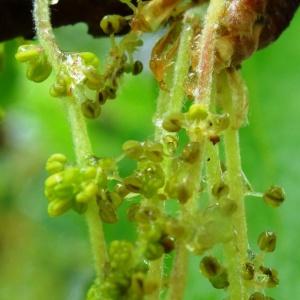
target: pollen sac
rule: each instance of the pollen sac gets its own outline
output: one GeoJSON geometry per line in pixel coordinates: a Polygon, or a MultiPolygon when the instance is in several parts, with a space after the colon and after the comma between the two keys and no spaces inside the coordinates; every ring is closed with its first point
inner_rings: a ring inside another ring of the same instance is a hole
{"type": "Polygon", "coordinates": [[[86,118],[93,119],[98,118],[101,113],[101,107],[99,103],[95,101],[91,100],[87,100],[81,104],[81,106],[82,112],[86,118]]]}
{"type": "Polygon", "coordinates": [[[251,262],[247,262],[243,265],[242,272],[243,273],[241,273],[244,280],[250,280],[254,279],[255,272],[255,268],[254,264],[250,263],[251,262]]]}
{"type": "Polygon", "coordinates": [[[183,121],[183,115],[180,113],[172,113],[165,117],[165,118],[163,121],[162,127],[167,131],[170,132],[177,132],[181,129],[183,121]]]}
{"type": "Polygon", "coordinates": [[[261,293],[260,292],[256,292],[252,294],[249,298],[249,300],[266,300],[265,296],[261,293]]]}
{"type": "Polygon", "coordinates": [[[210,279],[211,278],[217,276],[221,273],[222,269],[222,267],[216,258],[211,256],[204,256],[200,263],[200,269],[202,273],[205,277],[210,279]]]}
{"type": "Polygon", "coordinates": [[[285,195],[284,191],[281,187],[277,186],[272,186],[263,194],[263,198],[266,203],[270,206],[275,208],[280,206],[284,201],[285,199],[285,195]]]}
{"type": "Polygon", "coordinates": [[[224,289],[228,287],[229,286],[228,275],[226,270],[224,268],[219,275],[209,278],[209,280],[214,288],[219,289],[224,289]]]}
{"type": "Polygon", "coordinates": [[[273,232],[268,231],[261,233],[258,239],[258,242],[257,242],[260,249],[265,252],[272,252],[274,251],[276,247],[276,243],[277,239],[275,233],[273,232]]]}
{"type": "Polygon", "coordinates": [[[162,144],[158,143],[154,143],[149,142],[145,143],[145,156],[150,160],[158,163],[162,161],[164,153],[163,152],[163,148],[162,144]]]}
{"type": "Polygon", "coordinates": [[[184,148],[181,156],[182,160],[188,163],[192,164],[196,162],[199,158],[201,149],[200,143],[198,142],[189,142],[184,148]]]}
{"type": "Polygon", "coordinates": [[[219,199],[228,195],[229,191],[229,186],[222,181],[221,182],[214,184],[212,188],[212,195],[219,199]]]}
{"type": "Polygon", "coordinates": [[[260,269],[261,273],[267,277],[267,280],[264,280],[265,286],[268,288],[272,288],[276,287],[279,283],[278,274],[276,270],[271,268],[263,267],[265,266],[260,266],[259,271],[260,269]]]}
{"type": "Polygon", "coordinates": [[[140,193],[143,185],[142,180],[140,178],[133,175],[133,176],[126,177],[123,182],[126,188],[131,192],[136,193],[140,193]]]}
{"type": "Polygon", "coordinates": [[[127,157],[132,159],[139,160],[143,154],[143,150],[144,150],[142,145],[140,142],[133,140],[128,140],[123,144],[122,149],[124,153],[127,157]]]}
{"type": "Polygon", "coordinates": [[[133,75],[137,75],[140,74],[143,70],[143,65],[141,61],[138,60],[134,62],[132,68],[132,73],[133,75]]]}
{"type": "Polygon", "coordinates": [[[100,26],[104,33],[108,35],[119,33],[127,24],[127,23],[126,19],[122,16],[118,15],[108,15],[103,17],[100,23],[100,26]]]}

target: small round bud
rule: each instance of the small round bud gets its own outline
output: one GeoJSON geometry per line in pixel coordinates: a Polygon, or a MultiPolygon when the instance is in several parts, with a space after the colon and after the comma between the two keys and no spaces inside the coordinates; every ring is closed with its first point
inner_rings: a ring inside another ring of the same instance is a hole
{"type": "Polygon", "coordinates": [[[45,182],[45,187],[48,188],[52,188],[58,184],[62,182],[63,178],[63,173],[61,172],[57,173],[56,173],[48,177],[45,182]]]}
{"type": "Polygon", "coordinates": [[[50,217],[55,217],[63,214],[71,208],[72,204],[70,200],[68,199],[55,199],[48,204],[48,213],[50,217]]]}
{"type": "Polygon", "coordinates": [[[196,162],[199,159],[201,147],[199,142],[189,142],[184,148],[181,156],[182,160],[188,163],[192,164],[196,162]]]}
{"type": "Polygon", "coordinates": [[[16,54],[15,55],[16,60],[20,62],[26,62],[37,59],[41,54],[43,51],[43,50],[40,46],[34,45],[30,44],[32,45],[25,45],[19,46],[19,47],[16,54]]]}
{"type": "Polygon", "coordinates": [[[244,280],[252,280],[254,278],[255,272],[255,268],[253,264],[249,262],[247,262],[243,265],[242,272],[242,276],[244,280]]]}
{"type": "Polygon", "coordinates": [[[49,76],[52,70],[52,68],[50,64],[48,63],[46,59],[40,59],[36,62],[30,62],[28,65],[26,73],[27,78],[30,80],[38,83],[43,81],[46,80],[49,76]]]}
{"type": "Polygon", "coordinates": [[[95,167],[91,166],[81,169],[81,172],[83,176],[83,178],[88,180],[89,179],[94,179],[96,177],[97,173],[97,169],[95,167]]]}
{"type": "Polygon", "coordinates": [[[143,70],[143,65],[141,61],[138,60],[134,62],[132,68],[132,73],[133,75],[137,75],[140,74],[143,70]]]}
{"type": "Polygon", "coordinates": [[[182,113],[171,113],[171,114],[167,116],[164,120],[162,124],[162,126],[166,131],[171,132],[177,132],[181,129],[182,125],[183,119],[182,113]]]}
{"type": "Polygon", "coordinates": [[[272,186],[263,194],[263,198],[266,203],[271,206],[275,208],[280,206],[284,201],[285,199],[285,195],[284,191],[281,187],[277,186],[272,186]]]}
{"type": "Polygon", "coordinates": [[[108,35],[119,33],[127,24],[127,22],[125,18],[119,15],[108,15],[103,17],[100,23],[100,26],[104,33],[108,35]]]}
{"type": "Polygon", "coordinates": [[[91,100],[87,100],[81,104],[82,113],[83,113],[85,117],[92,119],[98,118],[101,113],[101,107],[99,103],[91,100]]]}
{"type": "Polygon", "coordinates": [[[141,157],[143,153],[143,147],[141,143],[137,141],[133,140],[128,140],[123,144],[122,149],[125,155],[130,158],[133,159],[139,160],[141,157]]]}
{"type": "Polygon", "coordinates": [[[273,232],[267,231],[262,233],[261,233],[258,239],[258,242],[257,242],[260,249],[261,250],[267,252],[272,252],[274,251],[276,247],[276,243],[277,239],[275,233],[273,232]]]}
{"type": "Polygon", "coordinates": [[[96,90],[100,87],[102,79],[100,75],[97,71],[95,67],[91,66],[87,66],[84,70],[84,73],[86,77],[86,81],[85,82],[88,88],[93,89],[91,90],[96,90]]]}
{"type": "Polygon", "coordinates": [[[256,292],[252,294],[249,298],[249,300],[265,300],[265,296],[261,293],[260,292],[256,292]]]}
{"type": "Polygon", "coordinates": [[[198,121],[206,119],[208,115],[208,111],[206,106],[203,104],[202,104],[194,103],[196,104],[192,104],[189,109],[187,115],[188,113],[188,118],[193,121],[198,121]]]}
{"type": "Polygon", "coordinates": [[[263,266],[259,266],[261,267],[259,268],[262,273],[263,274],[268,277],[266,284],[266,287],[271,288],[272,288],[276,287],[279,283],[278,274],[276,270],[274,269],[268,268],[263,266]]]}
{"type": "Polygon", "coordinates": [[[216,258],[211,256],[207,256],[203,257],[200,263],[200,269],[202,273],[205,277],[210,278],[214,277],[220,274],[222,270],[222,268],[220,264],[216,258]]]}
{"type": "Polygon", "coordinates": [[[86,65],[90,65],[96,68],[99,66],[99,60],[97,56],[94,53],[90,52],[83,52],[79,53],[79,55],[84,61],[86,65]]]}

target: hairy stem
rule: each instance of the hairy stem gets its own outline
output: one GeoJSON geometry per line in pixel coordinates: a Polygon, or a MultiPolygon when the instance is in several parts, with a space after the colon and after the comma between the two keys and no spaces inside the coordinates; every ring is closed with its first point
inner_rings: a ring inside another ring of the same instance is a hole
{"type": "MultiPolygon", "coordinates": [[[[50,20],[50,13],[48,4],[49,0],[34,0],[34,19],[38,38],[47,55],[50,62],[53,66],[56,72],[58,72],[61,64],[63,64],[64,53],[61,51],[56,43],[50,20]]],[[[68,115],[74,146],[77,162],[80,166],[84,166],[87,162],[86,159],[93,153],[90,141],[88,135],[85,121],[81,111],[80,102],[74,97],[69,97],[65,99],[65,104],[68,115]]],[[[98,277],[101,277],[103,273],[103,268],[107,260],[106,247],[102,228],[102,224],[98,215],[98,211],[95,203],[91,203],[87,209],[86,216],[95,264],[96,273],[98,277]]]]}
{"type": "MultiPolygon", "coordinates": [[[[229,291],[230,295],[230,299],[234,300],[236,299],[247,300],[247,292],[241,274],[242,265],[244,264],[247,258],[248,241],[247,234],[247,229],[244,199],[244,189],[242,176],[241,159],[240,154],[238,129],[234,128],[231,126],[225,131],[224,138],[227,173],[227,180],[229,188],[229,198],[235,202],[236,206],[236,210],[231,219],[232,225],[232,234],[233,239],[225,245],[225,255],[227,259],[229,280],[230,282],[229,291]]],[[[225,83],[227,87],[224,94],[225,99],[224,104],[225,110],[230,113],[231,119],[232,119],[235,112],[233,108],[232,97],[231,91],[228,87],[228,83],[227,79],[225,83]]]]}
{"type": "MultiPolygon", "coordinates": [[[[181,112],[185,93],[184,87],[186,78],[187,78],[190,62],[191,48],[191,43],[193,35],[193,29],[191,23],[192,16],[187,12],[185,16],[183,26],[180,37],[180,41],[175,65],[174,70],[174,75],[171,87],[168,112],[181,112]]],[[[169,288],[168,299],[179,300],[183,298],[188,269],[188,252],[184,244],[181,243],[176,246],[176,253],[171,274],[169,288]]],[[[171,170],[167,167],[167,176],[170,175],[171,170]]],[[[184,209],[181,214],[184,215],[184,209]]]]}

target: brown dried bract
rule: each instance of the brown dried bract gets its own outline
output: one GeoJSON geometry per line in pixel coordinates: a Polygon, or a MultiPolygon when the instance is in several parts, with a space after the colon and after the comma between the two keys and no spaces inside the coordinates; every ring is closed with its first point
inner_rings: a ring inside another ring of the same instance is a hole
{"type": "Polygon", "coordinates": [[[219,59],[227,66],[237,66],[245,59],[258,49],[265,47],[278,38],[282,32],[289,24],[300,2],[300,0],[233,0],[228,6],[225,12],[222,20],[220,24],[219,35],[220,38],[217,47],[217,54],[219,59]]]}

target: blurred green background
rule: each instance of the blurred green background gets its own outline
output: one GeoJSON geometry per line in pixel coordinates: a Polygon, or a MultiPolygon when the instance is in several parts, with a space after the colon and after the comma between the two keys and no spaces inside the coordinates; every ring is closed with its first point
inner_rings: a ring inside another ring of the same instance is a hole
{"type": "MultiPolygon", "coordinates": [[[[17,41],[9,41],[4,46],[3,68],[0,72],[0,105],[7,112],[0,126],[0,300],[78,300],[83,299],[87,287],[93,278],[92,261],[84,218],[74,213],[68,213],[63,217],[52,219],[47,216],[47,202],[43,194],[43,182],[46,177],[44,164],[49,155],[55,152],[65,153],[73,161],[72,142],[61,102],[49,96],[48,91],[52,78],[41,84],[35,84],[25,79],[25,68],[14,61],[17,41]]],[[[278,235],[278,247],[275,253],[267,256],[265,263],[279,270],[280,286],[268,293],[278,300],[300,299],[300,207],[298,203],[300,199],[300,43],[299,35],[300,16],[299,11],[291,25],[279,40],[267,49],[258,52],[243,65],[242,71],[249,88],[250,100],[249,126],[241,130],[241,147],[244,170],[256,191],[264,191],[270,184],[280,184],[286,189],[287,202],[278,210],[267,207],[257,198],[246,198],[250,246],[255,250],[257,235],[264,230],[274,230],[278,235]]],[[[158,90],[150,72],[146,70],[142,75],[134,78],[129,75],[125,77],[117,100],[111,101],[104,106],[103,113],[99,121],[89,122],[89,130],[95,152],[100,156],[115,156],[119,154],[122,143],[129,138],[142,140],[153,136],[152,116],[155,109],[155,100],[158,90]]],[[[93,39],[87,35],[85,25],[80,24],[55,30],[62,49],[73,51],[94,51],[104,57],[110,43],[104,39],[93,39]]],[[[223,299],[225,294],[212,288],[198,271],[198,258],[192,258],[186,296],[188,300],[208,300],[223,299]]],[[[132,236],[132,230],[122,218],[120,224],[104,226],[108,240],[132,236]]],[[[141,51],[138,56],[146,60],[150,53],[141,51]]],[[[146,48],[150,48],[153,39],[149,38],[146,48]]]]}

